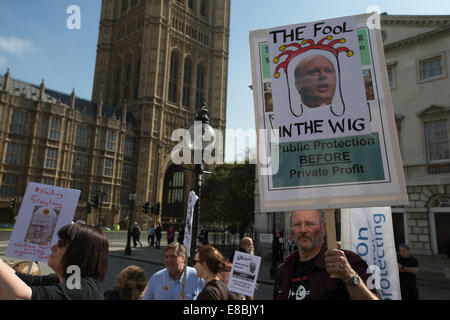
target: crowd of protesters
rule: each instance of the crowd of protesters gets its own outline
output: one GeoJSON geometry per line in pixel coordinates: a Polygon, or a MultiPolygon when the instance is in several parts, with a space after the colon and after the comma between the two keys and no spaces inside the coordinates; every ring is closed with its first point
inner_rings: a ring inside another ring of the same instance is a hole
{"type": "MultiPolygon", "coordinates": [[[[140,267],[133,265],[128,266],[117,275],[115,287],[103,292],[99,284],[106,278],[108,263],[108,241],[100,228],[79,223],[72,223],[59,229],[57,243],[51,247],[51,254],[47,263],[55,274],[41,275],[37,263],[23,262],[8,265],[0,259],[0,299],[65,300],[79,299],[86,300],[253,300],[253,297],[246,296],[230,291],[227,286],[234,257],[234,251],[227,260],[219,250],[208,243],[208,231],[203,227],[197,239],[197,248],[191,268],[188,264],[187,249],[183,246],[184,228],[179,227],[177,241],[172,224],[167,231],[167,244],[162,251],[165,268],[150,276],[140,267]],[[67,267],[73,265],[80,266],[80,287],[72,288],[68,283],[67,267]]],[[[325,299],[342,300],[379,300],[380,296],[377,290],[368,288],[366,284],[369,277],[367,264],[354,252],[337,249],[328,249],[324,240],[326,232],[326,224],[322,210],[292,211],[290,225],[291,229],[288,235],[289,255],[283,259],[279,246],[275,252],[280,263],[276,274],[273,295],[274,300],[321,300],[325,299]]],[[[401,244],[398,258],[400,279],[403,299],[419,299],[415,278],[419,271],[417,260],[409,255],[409,247],[405,244],[401,244]]],[[[160,248],[162,229],[161,225],[152,225],[149,229],[148,238],[149,247],[160,248]]],[[[240,240],[238,251],[254,255],[254,241],[249,237],[245,237],[240,240]]],[[[140,227],[135,223],[133,227],[134,246],[140,243],[140,227]]],[[[282,244],[283,232],[277,232],[276,243],[282,244]]]]}

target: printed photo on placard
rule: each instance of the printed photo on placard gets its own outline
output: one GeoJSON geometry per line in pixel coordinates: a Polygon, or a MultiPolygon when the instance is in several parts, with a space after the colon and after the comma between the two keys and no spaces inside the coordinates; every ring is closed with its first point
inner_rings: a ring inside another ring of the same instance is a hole
{"type": "Polygon", "coordinates": [[[367,107],[365,90],[361,72],[358,39],[353,17],[342,18],[287,26],[270,29],[268,33],[270,52],[272,88],[275,121],[280,130],[280,142],[286,142],[343,137],[370,133],[369,112],[367,107]]]}
{"type": "Polygon", "coordinates": [[[57,233],[62,226],[72,223],[80,195],[81,191],[67,188],[30,182],[27,187],[21,203],[19,211],[13,231],[10,238],[6,252],[6,256],[26,260],[47,262],[52,252],[51,247],[57,243],[58,239],[57,233]]]}
{"type": "Polygon", "coordinates": [[[272,92],[271,84],[270,82],[266,82],[265,84],[264,82],[264,100],[265,112],[273,112],[272,92]]]}
{"type": "Polygon", "coordinates": [[[59,209],[51,208],[47,206],[34,206],[33,214],[28,228],[26,234],[24,242],[36,244],[41,245],[48,245],[52,239],[55,229],[59,215],[59,209]]]}

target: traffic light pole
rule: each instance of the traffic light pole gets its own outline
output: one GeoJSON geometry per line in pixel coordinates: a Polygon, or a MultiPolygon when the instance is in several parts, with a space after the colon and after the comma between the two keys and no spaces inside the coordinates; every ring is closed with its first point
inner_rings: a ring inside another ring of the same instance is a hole
{"type": "Polygon", "coordinates": [[[125,250],[124,255],[131,255],[132,252],[131,247],[132,224],[133,216],[134,203],[136,195],[135,193],[129,195],[129,205],[130,209],[129,216],[129,221],[127,238],[127,242],[125,250]]]}
{"type": "Polygon", "coordinates": [[[16,208],[15,207],[16,199],[14,198],[10,198],[9,204],[9,208],[12,209],[16,208]]]}
{"type": "Polygon", "coordinates": [[[102,192],[97,193],[99,194],[98,200],[99,198],[99,204],[98,208],[99,210],[98,225],[97,225],[100,230],[101,226],[101,212],[102,208],[103,196],[107,194],[106,193],[102,191],[102,192]]]}

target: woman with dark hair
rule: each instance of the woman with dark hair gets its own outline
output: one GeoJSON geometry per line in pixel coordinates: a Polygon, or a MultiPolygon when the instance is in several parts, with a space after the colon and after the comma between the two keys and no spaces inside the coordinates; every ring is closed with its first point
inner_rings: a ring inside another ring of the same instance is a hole
{"type": "Polygon", "coordinates": [[[197,272],[197,276],[203,278],[205,282],[205,286],[198,296],[197,300],[239,300],[233,293],[229,291],[225,283],[220,279],[220,275],[225,269],[225,263],[222,254],[214,247],[207,245],[199,248],[194,258],[194,266],[197,272]]]}
{"type": "Polygon", "coordinates": [[[104,300],[103,292],[99,284],[105,279],[108,263],[108,240],[99,228],[83,224],[76,223],[64,226],[58,232],[59,239],[56,245],[52,246],[48,264],[56,273],[45,276],[31,276],[15,272],[0,259],[0,299],[51,300],[104,300]]]}

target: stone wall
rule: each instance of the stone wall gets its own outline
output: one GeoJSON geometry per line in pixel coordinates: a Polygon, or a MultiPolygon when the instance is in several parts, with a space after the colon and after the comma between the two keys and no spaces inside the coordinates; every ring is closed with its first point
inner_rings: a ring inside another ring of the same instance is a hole
{"type": "MultiPolygon", "coordinates": [[[[407,215],[407,226],[405,226],[408,234],[408,242],[412,253],[432,255],[429,214],[429,208],[439,205],[433,200],[442,195],[446,195],[450,194],[450,185],[440,184],[442,185],[430,185],[407,187],[409,198],[409,207],[405,208],[405,212],[407,215]]],[[[439,225],[436,225],[436,229],[438,229],[439,225]]]]}

